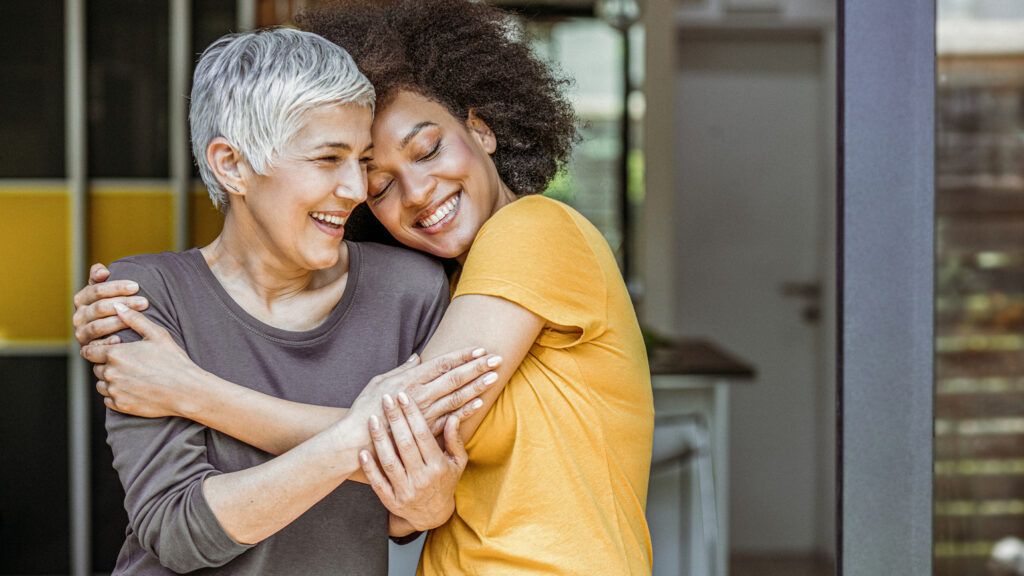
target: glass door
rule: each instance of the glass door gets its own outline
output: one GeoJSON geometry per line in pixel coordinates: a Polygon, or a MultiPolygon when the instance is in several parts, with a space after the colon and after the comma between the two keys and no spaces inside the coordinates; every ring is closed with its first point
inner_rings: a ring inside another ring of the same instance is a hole
{"type": "Polygon", "coordinates": [[[939,0],[937,8],[936,272],[935,497],[934,575],[939,576],[980,576],[1024,573],[1024,433],[1024,3],[983,0],[939,0]]]}

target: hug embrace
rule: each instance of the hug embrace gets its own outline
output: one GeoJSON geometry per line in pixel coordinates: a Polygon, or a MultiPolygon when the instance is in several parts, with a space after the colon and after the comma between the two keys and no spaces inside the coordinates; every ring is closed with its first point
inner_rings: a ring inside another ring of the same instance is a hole
{"type": "Polygon", "coordinates": [[[572,151],[576,118],[560,90],[564,83],[533,55],[504,12],[470,0],[364,0],[327,3],[300,16],[298,30],[278,28],[225,36],[205,50],[196,68],[190,104],[192,150],[211,199],[225,214],[223,229],[211,244],[184,252],[140,255],[92,268],[90,284],[76,295],[75,327],[107,408],[106,428],[130,521],[114,574],[387,574],[388,537],[403,543],[428,530],[419,574],[650,574],[651,547],[645,515],[653,424],[652,390],[641,332],[613,254],[598,231],[573,208],[539,195],[572,151]]]}

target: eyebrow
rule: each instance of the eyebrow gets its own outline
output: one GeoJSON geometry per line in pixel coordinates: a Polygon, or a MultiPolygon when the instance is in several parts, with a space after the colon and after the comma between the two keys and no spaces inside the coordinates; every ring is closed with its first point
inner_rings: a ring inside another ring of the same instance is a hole
{"type": "Polygon", "coordinates": [[[348,144],[343,142],[326,142],[322,143],[315,148],[317,150],[324,148],[339,148],[343,149],[347,151],[351,151],[352,147],[348,144]]]}
{"type": "Polygon", "coordinates": [[[402,140],[399,149],[400,150],[404,149],[415,136],[425,128],[432,126],[438,126],[436,123],[428,121],[424,121],[419,123],[410,130],[402,140]]]}

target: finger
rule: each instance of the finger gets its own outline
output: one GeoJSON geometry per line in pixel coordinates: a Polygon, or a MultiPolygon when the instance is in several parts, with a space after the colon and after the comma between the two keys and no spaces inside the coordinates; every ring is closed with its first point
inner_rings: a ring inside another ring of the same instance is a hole
{"type": "Polygon", "coordinates": [[[119,411],[114,400],[110,397],[104,397],[103,400],[104,405],[109,409],[115,411],[119,411]]]}
{"type": "Polygon", "coordinates": [[[104,298],[108,298],[120,296],[131,296],[138,292],[140,286],[136,282],[129,280],[121,280],[101,283],[87,286],[81,289],[74,297],[74,303],[76,307],[86,306],[104,298]]]}
{"type": "Polygon", "coordinates": [[[381,501],[384,506],[389,508],[397,504],[392,486],[368,451],[362,450],[359,455],[361,467],[370,485],[381,501]]]}
{"type": "Polygon", "coordinates": [[[75,330],[75,335],[76,339],[80,344],[87,345],[107,336],[129,328],[122,319],[116,316],[99,319],[88,323],[75,330]]]}
{"type": "Polygon", "coordinates": [[[114,307],[117,312],[119,318],[132,329],[145,339],[150,340],[163,338],[168,335],[167,331],[141,313],[131,309],[120,303],[114,303],[114,307]]]}
{"type": "Polygon", "coordinates": [[[468,461],[468,455],[466,451],[460,428],[461,420],[455,417],[448,417],[444,430],[445,446],[446,451],[451,458],[460,470],[464,469],[468,461]]]}
{"type": "Polygon", "coordinates": [[[122,342],[119,336],[115,334],[106,338],[96,340],[90,343],[92,345],[108,346],[118,344],[122,342]]]}
{"type": "Polygon", "coordinates": [[[110,393],[108,389],[108,386],[106,382],[102,380],[98,380],[96,384],[96,389],[99,394],[104,397],[109,397],[110,393]]]}
{"type": "Polygon", "coordinates": [[[415,370],[413,374],[420,384],[426,384],[460,367],[472,362],[485,357],[486,351],[482,348],[466,348],[439,356],[423,364],[415,370]]]}
{"type": "Polygon", "coordinates": [[[402,391],[398,396],[399,403],[424,463],[430,462],[439,458],[442,454],[437,442],[417,405],[402,391]]]}
{"type": "Polygon", "coordinates": [[[107,365],[105,364],[94,364],[92,368],[93,373],[98,380],[106,381],[105,374],[106,369],[107,365]]]}
{"type": "Polygon", "coordinates": [[[442,435],[448,420],[453,418],[458,420],[460,423],[465,421],[473,414],[483,407],[484,403],[482,399],[477,398],[461,407],[457,410],[441,417],[437,419],[431,429],[431,432],[435,435],[442,435]]]}
{"type": "Polygon", "coordinates": [[[424,468],[424,461],[404,413],[390,395],[385,394],[382,399],[383,408],[389,424],[393,441],[407,474],[411,475],[416,473],[424,468]]]}
{"type": "Polygon", "coordinates": [[[81,348],[81,353],[82,357],[98,366],[105,365],[108,361],[108,356],[112,345],[91,344],[81,348]]]}
{"type": "MultiPolygon", "coordinates": [[[[494,372],[487,372],[469,383],[433,401],[424,412],[428,419],[439,417],[443,414],[456,411],[472,400],[482,395],[498,381],[498,375],[494,372]]],[[[442,391],[448,391],[448,383],[442,382],[438,384],[438,389],[442,391]]]]}
{"type": "Polygon", "coordinates": [[[406,485],[407,474],[395,450],[389,435],[377,417],[373,415],[369,420],[370,433],[380,466],[391,485],[400,487],[406,485]]]}
{"type": "Polygon", "coordinates": [[[102,299],[92,304],[80,308],[73,314],[73,323],[76,327],[80,327],[91,322],[104,318],[111,317],[116,317],[115,303],[119,303],[138,311],[142,311],[148,308],[148,301],[145,297],[135,296],[128,297],[122,296],[109,298],[102,299]]]}
{"type": "Polygon", "coordinates": [[[91,285],[105,281],[109,277],[110,271],[101,263],[95,263],[90,268],[89,279],[88,284],[91,285]]]}

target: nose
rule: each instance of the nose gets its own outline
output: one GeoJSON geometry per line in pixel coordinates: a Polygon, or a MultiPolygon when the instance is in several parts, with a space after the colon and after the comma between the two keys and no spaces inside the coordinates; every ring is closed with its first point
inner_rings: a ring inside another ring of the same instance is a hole
{"type": "Polygon", "coordinates": [[[339,176],[334,193],[336,197],[350,201],[355,205],[362,203],[367,199],[367,174],[365,165],[355,162],[351,166],[347,166],[346,169],[339,171],[339,176]]]}
{"type": "Polygon", "coordinates": [[[404,207],[415,207],[422,206],[430,202],[433,195],[436,184],[435,179],[426,174],[421,174],[414,171],[410,171],[404,176],[402,200],[404,207]]]}

